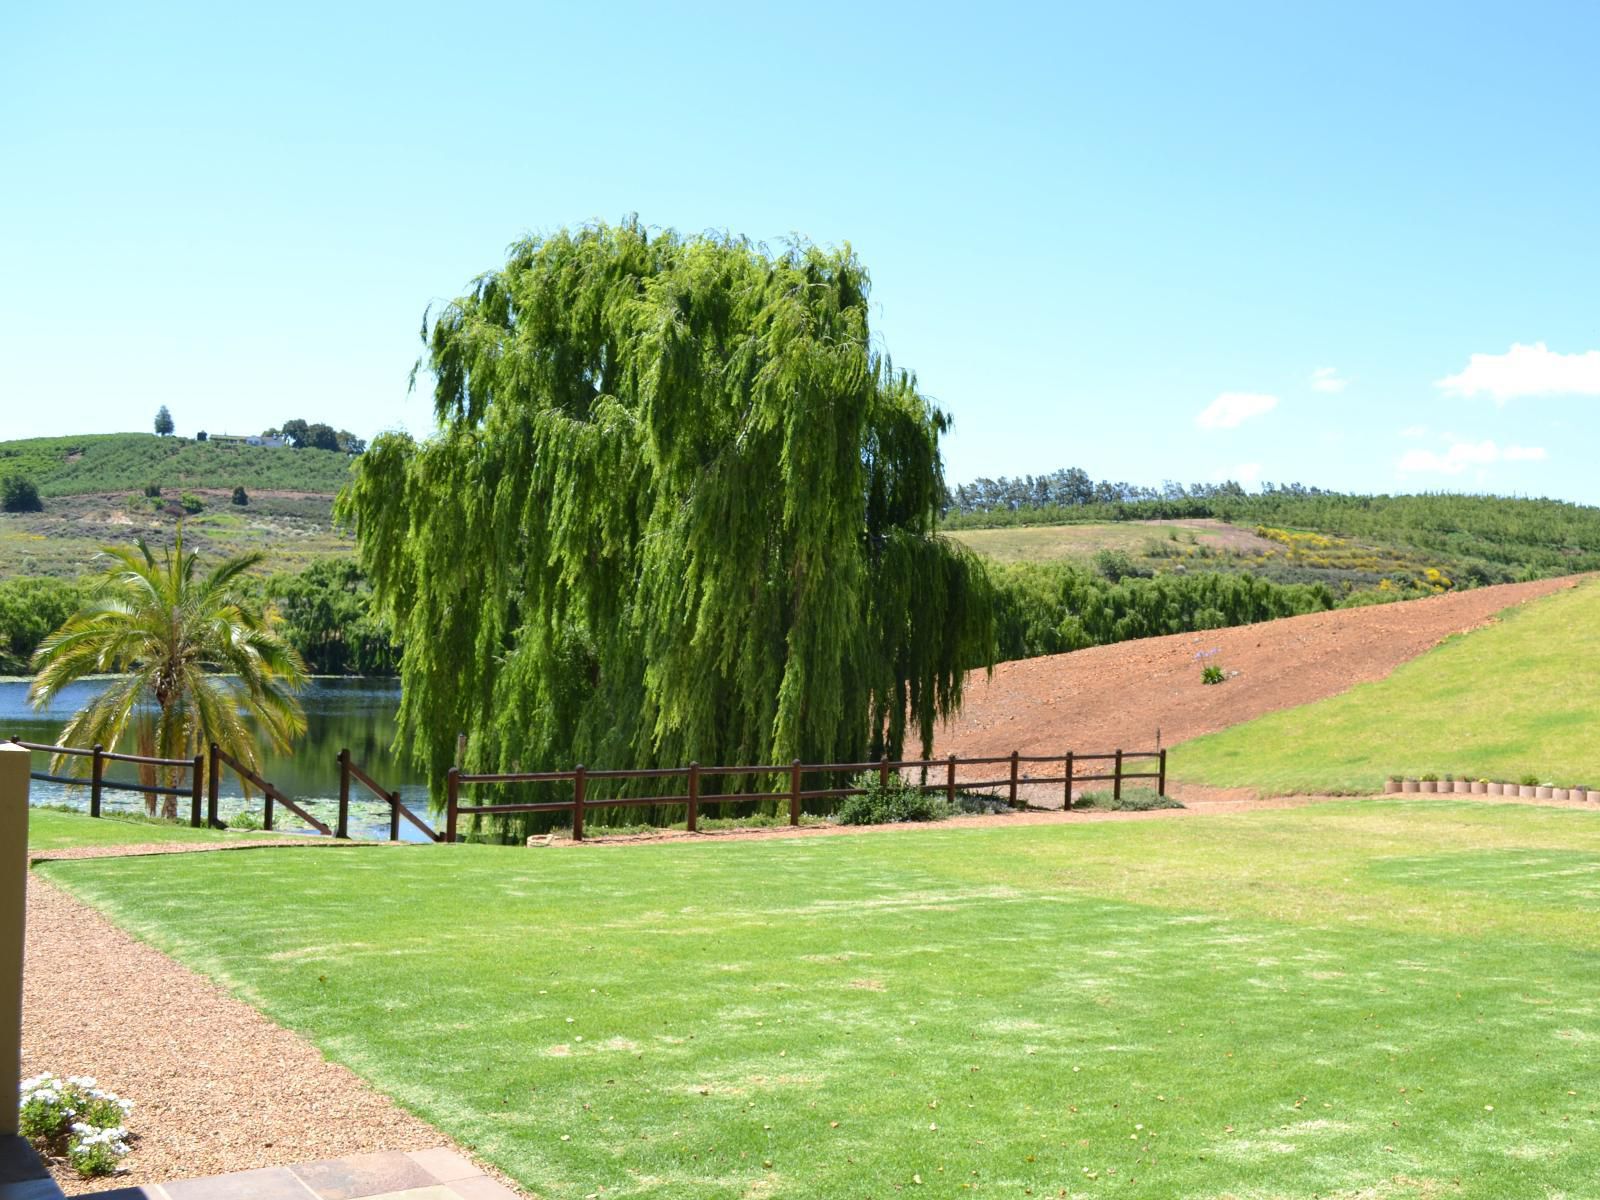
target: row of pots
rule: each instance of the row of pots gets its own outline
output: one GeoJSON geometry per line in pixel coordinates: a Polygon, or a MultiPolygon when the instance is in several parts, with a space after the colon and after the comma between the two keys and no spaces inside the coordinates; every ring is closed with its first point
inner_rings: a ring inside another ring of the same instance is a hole
{"type": "Polygon", "coordinates": [[[1488,795],[1561,800],[1594,800],[1600,803],[1600,790],[1581,786],[1572,788],[1470,780],[1439,781],[1390,778],[1386,780],[1384,790],[1386,794],[1403,793],[1488,795]]]}

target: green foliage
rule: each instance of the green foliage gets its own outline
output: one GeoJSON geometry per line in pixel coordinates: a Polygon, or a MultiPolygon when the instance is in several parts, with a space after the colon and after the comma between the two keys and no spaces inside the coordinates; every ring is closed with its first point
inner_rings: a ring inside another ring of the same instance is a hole
{"type": "MultiPolygon", "coordinates": [[[[1540,778],[1537,774],[1531,773],[1526,773],[1520,777],[1519,782],[1521,786],[1534,787],[1540,785],[1540,778]]],[[[1436,777],[1424,775],[1423,779],[1436,778],[1436,777]]]]}
{"type": "Polygon", "coordinates": [[[142,490],[145,497],[152,499],[159,499],[162,493],[161,484],[154,482],[150,482],[145,484],[142,490]]]}
{"type": "Polygon", "coordinates": [[[1210,664],[1202,667],[1202,683],[1208,685],[1215,685],[1224,683],[1228,677],[1221,666],[1214,664],[1210,664]]]}
{"type": "Polygon", "coordinates": [[[1015,659],[1063,652],[1138,638],[1232,626],[1332,608],[1333,594],[1323,585],[1282,585],[1245,575],[1205,573],[1126,579],[1116,584],[1066,562],[1013,564],[990,568],[996,595],[996,621],[1000,658],[1015,659]]]}
{"type": "Polygon", "coordinates": [[[80,588],[69,581],[42,577],[24,577],[0,581],[0,675],[21,675],[27,672],[33,655],[39,644],[76,612],[81,602],[80,588]]]}
{"type": "Polygon", "coordinates": [[[1171,797],[1161,795],[1154,788],[1143,787],[1127,787],[1119,798],[1110,790],[1093,791],[1073,798],[1073,808],[1085,810],[1141,812],[1159,810],[1181,809],[1185,806],[1171,797]]]}
{"type": "Polygon", "coordinates": [[[175,423],[167,407],[162,405],[155,416],[153,425],[155,434],[163,437],[172,435],[175,429],[175,423]]]}
{"type": "Polygon", "coordinates": [[[282,436],[288,439],[292,447],[298,450],[310,448],[355,455],[362,453],[366,447],[365,441],[346,430],[337,430],[325,423],[312,423],[297,418],[285,422],[280,430],[268,430],[266,436],[282,436]]]}
{"type": "Polygon", "coordinates": [[[249,497],[245,488],[241,485],[236,485],[233,489],[231,495],[231,505],[242,507],[249,505],[249,497]]]}
{"type": "Polygon", "coordinates": [[[386,622],[376,613],[372,593],[356,562],[348,559],[330,559],[315,563],[297,575],[279,574],[269,580],[267,592],[275,603],[283,623],[283,636],[292,645],[312,673],[328,675],[394,675],[400,658],[386,622]]]}
{"type": "Polygon", "coordinates": [[[201,497],[189,492],[184,492],[180,494],[179,503],[185,512],[192,515],[201,512],[204,508],[204,502],[201,497]]]}
{"type": "Polygon", "coordinates": [[[958,707],[965,669],[991,657],[991,607],[982,563],[933,533],[943,489],[938,444],[947,420],[871,347],[867,274],[851,253],[796,246],[774,257],[742,239],[656,235],[632,221],[525,241],[432,324],[428,356],[441,432],[426,443],[385,434],[362,457],[336,511],[357,528],[362,564],[403,642],[401,736],[438,791],[455,756],[456,730],[467,730],[466,765],[478,771],[574,761],[613,765],[856,760],[899,751],[908,735],[930,744],[936,720],[958,707]]]}
{"type": "MultiPolygon", "coordinates": [[[[175,547],[158,559],[145,542],[138,542],[138,553],[113,546],[104,551],[111,561],[80,610],[41,643],[34,660],[36,674],[28,696],[37,707],[45,705],[64,688],[89,676],[112,675],[101,692],[64,725],[59,743],[68,746],[115,745],[130,732],[138,753],[173,759],[190,759],[214,743],[251,768],[257,764],[256,738],[263,735],[281,750],[305,730],[305,717],[294,694],[304,681],[304,668],[295,652],[276,635],[260,608],[245,595],[239,579],[258,559],[250,554],[225,561],[205,575],[199,574],[198,555],[184,550],[181,530],[175,547]]],[[[55,756],[52,770],[86,772],[90,759],[55,756]]],[[[158,782],[156,770],[144,766],[142,782],[158,782]]],[[[165,784],[176,783],[177,772],[162,768],[165,784]]],[[[167,797],[167,816],[175,813],[175,798],[167,797]]]]}
{"type": "Polygon", "coordinates": [[[276,490],[335,494],[348,478],[351,459],[347,453],[308,449],[294,454],[283,448],[220,445],[214,439],[204,442],[135,433],[28,439],[0,442],[0,474],[22,473],[36,480],[41,497],[136,491],[146,487],[228,489],[241,483],[253,490],[276,490]]]}
{"type": "Polygon", "coordinates": [[[1138,520],[1216,518],[1242,527],[1268,526],[1283,530],[1302,530],[1438,556],[1458,586],[1477,586],[1523,576],[1540,577],[1600,569],[1600,508],[1555,500],[1443,494],[1387,496],[1315,493],[1303,490],[1271,490],[1255,495],[1220,493],[1208,496],[1075,505],[1054,505],[946,515],[943,528],[960,529],[1138,520]]]}
{"type": "Polygon", "coordinates": [[[1094,569],[1104,578],[1114,584],[1128,578],[1150,577],[1155,573],[1149,568],[1135,562],[1127,552],[1114,549],[1103,549],[1094,555],[1094,569]]]}
{"type": "Polygon", "coordinates": [[[946,801],[935,794],[923,792],[896,772],[883,779],[875,772],[864,772],[851,779],[850,787],[864,789],[860,794],[847,797],[839,803],[833,816],[843,825],[861,825],[936,821],[952,815],[946,801]]]}
{"type": "Polygon", "coordinates": [[[133,1104],[99,1087],[93,1077],[59,1077],[46,1073],[21,1081],[18,1131],[44,1154],[65,1160],[83,1179],[110,1175],[129,1150],[125,1120],[133,1104]]]}
{"type": "Polygon", "coordinates": [[[7,474],[0,482],[0,510],[10,513],[38,512],[43,510],[37,486],[31,478],[16,474],[7,474]]]}

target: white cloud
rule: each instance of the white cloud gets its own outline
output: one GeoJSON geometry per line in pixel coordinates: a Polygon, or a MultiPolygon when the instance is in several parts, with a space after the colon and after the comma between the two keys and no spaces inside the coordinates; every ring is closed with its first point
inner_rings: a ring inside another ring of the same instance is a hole
{"type": "Polygon", "coordinates": [[[1313,390],[1325,393],[1340,393],[1348,386],[1349,381],[1340,377],[1336,367],[1327,366],[1315,368],[1312,374],[1310,383],[1313,390]]]}
{"type": "Polygon", "coordinates": [[[1398,461],[1397,466],[1402,473],[1428,473],[1459,474],[1470,466],[1487,466],[1500,462],[1541,461],[1547,458],[1547,451],[1541,447],[1507,446],[1502,448],[1490,439],[1479,442],[1455,442],[1443,453],[1420,449],[1407,451],[1398,461]]]}
{"type": "Polygon", "coordinates": [[[1414,439],[1422,437],[1426,435],[1428,431],[1428,427],[1424,425],[1414,425],[1403,428],[1399,432],[1399,436],[1403,438],[1414,439]]]}
{"type": "Polygon", "coordinates": [[[1221,394],[1195,418],[1197,427],[1204,429],[1235,428],[1248,419],[1267,413],[1275,408],[1279,402],[1277,396],[1248,393],[1227,392],[1221,394]]]}
{"type": "Polygon", "coordinates": [[[1568,355],[1550,351],[1544,342],[1531,345],[1515,343],[1505,355],[1472,354],[1465,370],[1437,381],[1435,386],[1451,394],[1470,397],[1487,392],[1499,405],[1515,397],[1539,395],[1577,395],[1600,396],[1600,349],[1568,355]]]}

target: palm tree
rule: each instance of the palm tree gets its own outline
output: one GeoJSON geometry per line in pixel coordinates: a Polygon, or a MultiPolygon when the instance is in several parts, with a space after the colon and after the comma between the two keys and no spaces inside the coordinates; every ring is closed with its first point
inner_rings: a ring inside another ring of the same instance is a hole
{"type": "MultiPolygon", "coordinates": [[[[118,676],[68,723],[61,734],[62,745],[114,745],[131,730],[141,754],[190,759],[214,743],[252,769],[258,769],[255,741],[246,716],[281,750],[305,729],[305,716],[295,694],[305,681],[305,668],[297,653],[275,632],[268,614],[239,589],[242,574],[263,558],[255,553],[229,558],[202,577],[196,553],[184,551],[181,525],[174,549],[164,551],[160,562],[142,538],[135,551],[110,546],[103,551],[112,560],[81,609],[41,643],[32,662],[36,674],[28,696],[35,706],[43,706],[66,685],[92,675],[118,676]]],[[[165,815],[175,816],[176,800],[168,796],[165,815]]],[[[154,812],[154,795],[147,795],[147,807],[154,812]]],[[[147,771],[140,781],[155,781],[147,771]]]]}

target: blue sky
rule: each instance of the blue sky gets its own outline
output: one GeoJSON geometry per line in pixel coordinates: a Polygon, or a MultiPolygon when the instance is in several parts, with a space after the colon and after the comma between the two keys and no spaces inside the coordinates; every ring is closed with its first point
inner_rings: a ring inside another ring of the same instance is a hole
{"type": "Polygon", "coordinates": [[[182,431],[253,431],[298,415],[369,434],[393,426],[428,431],[428,399],[405,390],[424,306],[456,295],[521,235],[635,212],[652,225],[851,244],[871,269],[880,340],[957,421],[945,450],[951,480],[1080,465],[1095,475],[1152,483],[1238,477],[1364,490],[1481,489],[1600,503],[1592,414],[1600,399],[1600,160],[1593,148],[1600,101],[1591,66],[1600,13],[1594,5],[752,5],[25,5],[0,14],[0,112],[6,132],[0,230],[0,437],[143,428],[166,402],[182,431]]]}

